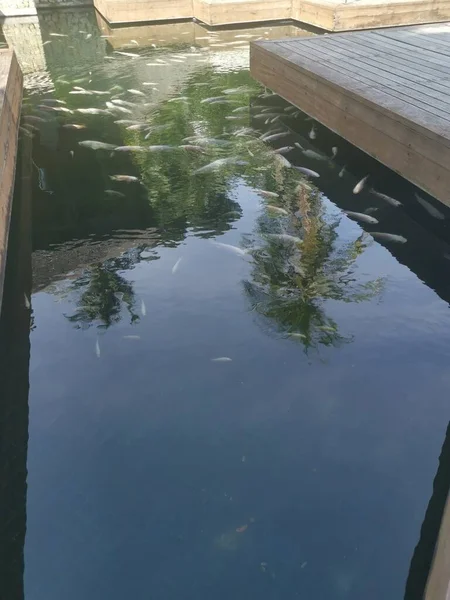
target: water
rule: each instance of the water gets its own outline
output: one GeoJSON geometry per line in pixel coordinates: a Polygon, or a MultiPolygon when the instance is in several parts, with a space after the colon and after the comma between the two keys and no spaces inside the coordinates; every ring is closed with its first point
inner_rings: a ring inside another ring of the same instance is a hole
{"type": "MultiPolygon", "coordinates": [[[[290,26],[211,32],[191,23],[108,30],[91,10],[40,14],[40,52],[19,55],[27,73],[23,121],[35,137],[22,133],[22,152],[32,141],[33,163],[24,161],[16,193],[11,255],[3,315],[4,374],[10,383],[2,419],[9,434],[5,452],[10,494],[5,597],[26,599],[173,598],[411,598],[419,594],[427,564],[426,536],[434,531],[424,520],[450,415],[447,399],[450,328],[447,220],[435,219],[414,200],[414,188],[316,124],[317,139],[310,139],[312,122],[260,88],[248,72],[248,39],[307,34],[290,26]],[[281,163],[272,150],[296,143],[325,157],[311,159],[297,147],[286,155],[290,162],[318,171],[321,178],[308,178],[281,163]],[[169,145],[170,149],[133,153],[89,149],[78,144],[87,139],[114,145],[169,145]],[[31,193],[33,223],[31,312],[26,308],[31,282],[26,267],[27,197],[31,193]],[[129,113],[85,115],[78,108],[102,108],[116,96],[129,113]],[[362,212],[371,207],[379,225],[358,224],[342,210],[362,212]],[[391,232],[408,238],[405,244],[374,241],[367,231],[391,232]],[[267,144],[259,135],[277,126],[291,134],[267,144]],[[146,131],[128,130],[122,119],[145,123],[154,128],[146,141],[146,131]],[[73,114],[48,111],[46,99],[63,101],[73,114]],[[370,192],[372,187],[404,203],[396,209],[370,192]],[[351,193],[356,183],[369,172],[371,178],[360,195],[351,193]],[[74,86],[110,94],[71,95],[74,86]],[[195,174],[196,170],[223,158],[216,169],[195,174]],[[133,182],[110,180],[117,174],[137,177],[133,182]],[[28,329],[31,316],[31,349],[28,372],[28,329]],[[204,102],[207,98],[223,96],[227,103],[204,102]],[[138,53],[136,58],[114,51],[138,53]],[[269,198],[258,190],[279,194],[269,198]]],[[[15,30],[6,23],[2,34],[10,44],[15,30]]],[[[430,505],[434,515],[442,498],[436,490],[430,505]]]]}

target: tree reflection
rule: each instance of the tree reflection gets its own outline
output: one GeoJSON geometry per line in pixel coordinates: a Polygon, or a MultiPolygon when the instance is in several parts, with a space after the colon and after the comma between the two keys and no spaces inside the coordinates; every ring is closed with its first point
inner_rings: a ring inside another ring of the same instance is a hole
{"type": "Polygon", "coordinates": [[[128,314],[131,324],[140,320],[135,308],[135,294],[132,284],[119,274],[118,269],[131,268],[136,260],[136,251],[132,253],[119,258],[109,260],[102,264],[95,265],[87,269],[82,276],[76,279],[70,286],[69,292],[79,296],[75,302],[77,307],[73,315],[66,315],[66,318],[78,328],[87,328],[95,324],[101,329],[107,329],[112,325],[119,322],[122,318],[124,309],[128,314]]]}
{"type": "Polygon", "coordinates": [[[263,244],[252,252],[254,263],[251,281],[244,281],[244,288],[253,310],[267,319],[284,335],[302,343],[306,351],[319,345],[337,346],[352,341],[351,337],[341,335],[335,320],[326,313],[326,301],[358,302],[369,300],[382,292],[384,282],[383,278],[362,282],[354,276],[357,259],[367,246],[363,234],[354,241],[339,245],[336,229],[339,224],[339,217],[328,217],[324,209],[320,194],[308,184],[300,182],[294,194],[297,210],[294,217],[284,219],[285,223],[280,224],[280,219],[273,219],[266,214],[258,221],[258,234],[263,244]],[[290,237],[282,236],[286,228],[290,237]]]}

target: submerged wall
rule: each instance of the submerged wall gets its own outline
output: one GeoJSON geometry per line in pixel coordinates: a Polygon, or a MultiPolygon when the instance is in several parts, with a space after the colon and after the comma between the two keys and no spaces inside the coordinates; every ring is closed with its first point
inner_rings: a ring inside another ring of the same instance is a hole
{"type": "Polygon", "coordinates": [[[56,8],[63,7],[84,6],[93,4],[92,0],[0,0],[0,18],[3,16],[25,16],[36,15],[37,9],[46,8],[56,8]]]}

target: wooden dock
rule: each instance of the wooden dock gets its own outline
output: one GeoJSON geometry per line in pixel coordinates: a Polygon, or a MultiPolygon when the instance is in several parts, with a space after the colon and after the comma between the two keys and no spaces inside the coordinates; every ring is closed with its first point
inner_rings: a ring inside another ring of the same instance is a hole
{"type": "Polygon", "coordinates": [[[330,31],[339,31],[440,22],[450,20],[450,0],[256,0],[94,0],[95,7],[110,24],[149,22],[172,19],[183,19],[194,18],[209,26],[217,26],[291,19],[330,31]]]}
{"type": "Polygon", "coordinates": [[[445,24],[388,29],[273,41],[251,42],[251,73],[256,79],[324,125],[450,207],[450,22],[445,24]]]}
{"type": "Polygon", "coordinates": [[[13,51],[3,49],[0,53],[0,310],[2,300],[5,271],[9,229],[11,215],[17,152],[18,134],[22,95],[22,74],[13,51]]]}

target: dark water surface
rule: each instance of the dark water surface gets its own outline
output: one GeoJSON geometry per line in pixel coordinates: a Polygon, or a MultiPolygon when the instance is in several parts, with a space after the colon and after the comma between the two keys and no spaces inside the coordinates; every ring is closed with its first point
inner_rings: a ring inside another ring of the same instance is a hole
{"type": "MultiPolygon", "coordinates": [[[[26,72],[22,144],[32,135],[33,293],[31,299],[31,337],[24,586],[26,600],[203,599],[343,598],[372,600],[402,598],[430,496],[449,419],[450,351],[448,220],[438,218],[416,201],[413,187],[315,124],[261,87],[248,74],[248,39],[308,34],[287,26],[212,32],[191,23],[108,30],[89,9],[39,15],[40,53],[18,53],[26,72]],[[308,177],[283,163],[273,150],[289,145],[288,162],[318,171],[320,178],[308,177]],[[342,210],[364,211],[369,207],[379,224],[359,224],[342,210]],[[406,244],[373,240],[371,230],[404,236],[406,244]],[[140,152],[115,151],[116,146],[167,146],[140,152]],[[278,128],[289,135],[265,142],[260,134],[278,128]],[[403,203],[396,208],[371,192],[373,187],[403,203]],[[95,150],[78,143],[97,140],[113,146],[95,150]],[[368,172],[371,176],[360,194],[351,191],[368,172]],[[146,130],[129,129],[119,119],[148,125],[146,130]],[[110,113],[86,114],[77,109],[108,109],[110,113]],[[138,178],[130,182],[111,180],[115,174],[138,178]],[[209,170],[195,172],[219,159],[209,170]],[[269,198],[257,190],[279,194],[269,198]]],[[[8,598],[22,598],[18,576],[7,578],[8,598]]],[[[27,337],[20,336],[21,364],[27,366],[27,337]]],[[[3,35],[10,45],[17,32],[4,26],[3,35]]],[[[28,317],[26,290],[17,302],[28,317]]],[[[26,391],[21,428],[26,431],[26,391]]],[[[20,437],[21,457],[27,451],[20,437]]]]}

